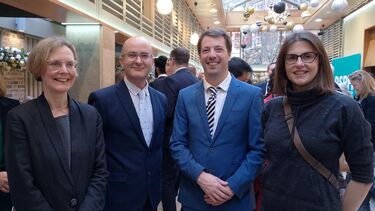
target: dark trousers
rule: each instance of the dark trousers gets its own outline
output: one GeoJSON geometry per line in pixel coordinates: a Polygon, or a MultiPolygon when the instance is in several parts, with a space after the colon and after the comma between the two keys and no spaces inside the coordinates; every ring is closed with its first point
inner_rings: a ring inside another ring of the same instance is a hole
{"type": "Polygon", "coordinates": [[[179,182],[180,174],[178,165],[176,161],[171,157],[171,152],[170,154],[169,148],[163,148],[162,172],[162,201],[163,211],[176,211],[176,198],[179,186],[179,182]]]}
{"type": "Polygon", "coordinates": [[[10,195],[9,193],[5,193],[1,191],[0,192],[0,210],[3,211],[10,211],[12,207],[11,198],[10,200],[10,195]]]}

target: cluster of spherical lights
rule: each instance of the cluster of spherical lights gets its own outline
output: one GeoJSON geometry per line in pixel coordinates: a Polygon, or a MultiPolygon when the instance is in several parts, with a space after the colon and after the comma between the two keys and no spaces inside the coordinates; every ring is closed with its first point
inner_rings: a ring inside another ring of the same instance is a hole
{"type": "MultiPolygon", "coordinates": [[[[272,32],[276,32],[279,28],[274,24],[281,20],[284,26],[285,25],[286,30],[291,30],[296,33],[304,30],[303,25],[299,24],[295,24],[289,20],[289,22],[285,19],[290,15],[285,12],[286,6],[284,2],[280,1],[270,6],[270,9],[277,15],[269,15],[264,17],[264,21],[269,25],[262,25],[262,21],[258,21],[255,23],[250,25],[243,25],[240,29],[241,32],[246,35],[248,33],[255,33],[260,31],[264,32],[268,31],[272,32]]],[[[341,12],[348,6],[347,0],[334,0],[331,6],[331,9],[336,12],[341,12]]],[[[310,14],[307,10],[309,6],[307,3],[301,3],[297,8],[302,11],[301,16],[302,18],[306,18],[310,16],[310,14]]],[[[254,14],[255,10],[253,7],[248,7],[243,14],[244,21],[247,21],[252,14],[254,14]]],[[[319,0],[310,0],[310,7],[314,8],[318,7],[320,3],[319,0]]]]}

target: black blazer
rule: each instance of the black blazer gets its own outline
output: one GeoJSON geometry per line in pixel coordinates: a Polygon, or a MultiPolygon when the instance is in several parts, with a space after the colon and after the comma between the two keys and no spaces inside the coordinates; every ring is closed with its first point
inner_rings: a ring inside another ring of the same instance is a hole
{"type": "Polygon", "coordinates": [[[99,114],[92,106],[79,103],[69,97],[69,115],[71,142],[71,170],[69,169],[62,139],[57,128],[53,115],[43,94],[38,98],[28,102],[14,109],[8,113],[6,140],[6,161],[12,201],[17,211],[56,211],[83,210],[88,211],[103,210],[105,202],[106,171],[105,152],[102,129],[102,121],[99,114]]]}
{"type": "MultiPolygon", "coordinates": [[[[1,122],[3,134],[3,142],[5,139],[6,121],[7,114],[9,111],[10,110],[20,104],[19,101],[12,99],[0,96],[0,112],[1,122]]],[[[4,151],[0,153],[0,154],[2,157],[0,157],[0,171],[4,171],[5,169],[5,163],[3,163],[4,160],[3,155],[4,157],[4,151]]],[[[0,143],[1,144],[4,146],[3,143],[0,143]]]]}
{"type": "Polygon", "coordinates": [[[153,208],[156,209],[160,201],[161,185],[161,181],[160,177],[161,171],[162,147],[162,140],[164,133],[166,97],[161,93],[150,87],[149,88],[153,114],[153,132],[150,147],[146,144],[138,117],[128,89],[123,80],[116,84],[96,91],[90,94],[88,102],[97,108],[103,119],[103,126],[106,148],[108,169],[110,173],[108,180],[106,202],[106,206],[105,210],[112,211],[124,210],[135,211],[142,210],[148,197],[153,208]]]}

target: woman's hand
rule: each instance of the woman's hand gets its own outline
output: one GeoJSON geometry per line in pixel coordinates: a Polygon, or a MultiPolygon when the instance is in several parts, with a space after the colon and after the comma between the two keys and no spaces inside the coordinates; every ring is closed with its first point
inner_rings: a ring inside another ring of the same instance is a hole
{"type": "Polygon", "coordinates": [[[7,193],[9,192],[9,187],[8,183],[7,172],[5,171],[1,171],[0,174],[0,191],[7,193]]]}

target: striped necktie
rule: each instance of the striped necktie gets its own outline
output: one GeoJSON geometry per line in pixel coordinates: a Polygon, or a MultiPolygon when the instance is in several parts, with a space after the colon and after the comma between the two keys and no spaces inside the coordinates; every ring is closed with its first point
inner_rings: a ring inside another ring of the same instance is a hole
{"type": "Polygon", "coordinates": [[[217,89],[213,87],[209,87],[210,95],[209,99],[208,100],[208,104],[207,102],[206,109],[207,115],[209,128],[211,136],[211,137],[213,136],[214,124],[215,106],[217,93],[217,89]]]}

